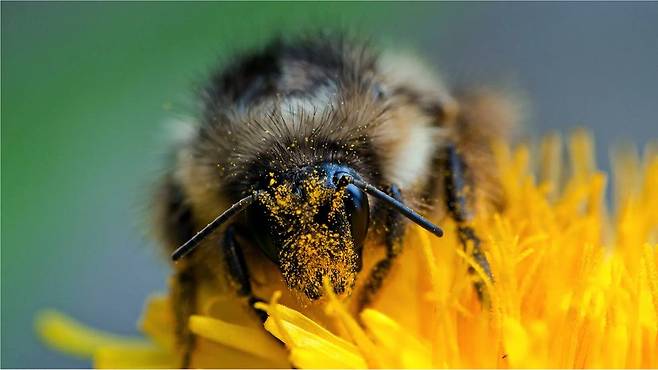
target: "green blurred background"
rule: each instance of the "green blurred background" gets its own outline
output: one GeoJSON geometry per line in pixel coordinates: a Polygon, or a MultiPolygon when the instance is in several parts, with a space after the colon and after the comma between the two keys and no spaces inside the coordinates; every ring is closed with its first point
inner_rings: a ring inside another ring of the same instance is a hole
{"type": "MultiPolygon", "coordinates": [[[[210,69],[232,52],[261,43],[274,33],[287,34],[320,27],[346,28],[373,38],[390,47],[417,50],[440,67],[447,79],[455,82],[484,81],[515,85],[525,91],[532,104],[531,135],[581,124],[590,127],[602,147],[622,137],[640,144],[658,136],[658,47],[658,4],[398,3],[2,3],[1,180],[2,367],[81,367],[90,363],[54,353],[43,346],[34,335],[33,317],[40,308],[55,307],[93,326],[122,334],[133,334],[145,297],[151,292],[164,289],[168,266],[146,234],[145,207],[150,187],[163,165],[167,139],[166,121],[193,111],[192,93],[210,69]]],[[[598,159],[605,167],[605,152],[598,159]]]]}

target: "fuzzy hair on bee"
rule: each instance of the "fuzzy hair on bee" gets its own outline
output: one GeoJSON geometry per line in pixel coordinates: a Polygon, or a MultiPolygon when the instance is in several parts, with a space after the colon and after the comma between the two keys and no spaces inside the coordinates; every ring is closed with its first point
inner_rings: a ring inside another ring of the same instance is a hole
{"type": "MultiPolygon", "coordinates": [[[[241,55],[212,75],[200,94],[201,108],[185,139],[174,148],[174,160],[155,193],[153,212],[156,233],[168,253],[176,259],[171,287],[184,368],[190,365],[194,338],[187,328],[187,318],[197,310],[202,297],[211,294],[236,294],[250,305],[271,295],[274,290],[283,290],[286,304],[308,306],[323,296],[323,279],[328,279],[334,290],[347,298],[355,311],[372,303],[403,247],[405,225],[409,219],[438,236],[443,232],[434,224],[449,216],[457,222],[460,240],[486,272],[491,274],[476,231],[468,224],[481,203],[500,208],[505,202],[498,193],[490,144],[520,120],[518,104],[499,91],[485,88],[451,90],[415,56],[402,53],[380,53],[368,44],[340,36],[312,36],[271,42],[265,48],[241,55]]],[[[482,298],[481,282],[474,285],[476,289],[482,298]]]]}

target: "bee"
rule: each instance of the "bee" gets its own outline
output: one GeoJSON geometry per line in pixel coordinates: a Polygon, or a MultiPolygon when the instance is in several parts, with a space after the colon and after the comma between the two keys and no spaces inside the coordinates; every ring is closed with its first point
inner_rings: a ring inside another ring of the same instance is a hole
{"type": "MultiPolygon", "coordinates": [[[[482,88],[454,92],[413,56],[401,53],[380,53],[368,44],[343,37],[317,36],[273,41],[264,48],[240,56],[213,75],[200,93],[200,111],[190,134],[175,147],[173,164],[163,177],[154,198],[155,230],[174,262],[172,294],[184,366],[188,366],[195,339],[187,328],[187,318],[198,310],[199,296],[211,291],[233,292],[251,305],[267,296],[266,287],[278,286],[300,300],[315,301],[323,296],[323,279],[328,279],[335,292],[349,297],[358,311],[372,302],[402,250],[406,224],[411,220],[439,238],[444,233],[435,223],[449,216],[456,222],[459,238],[488,276],[492,277],[480,240],[470,223],[478,204],[501,205],[503,201],[498,193],[490,144],[518,119],[514,104],[502,94],[482,88]]],[[[481,296],[481,282],[475,286],[481,296]]]]}

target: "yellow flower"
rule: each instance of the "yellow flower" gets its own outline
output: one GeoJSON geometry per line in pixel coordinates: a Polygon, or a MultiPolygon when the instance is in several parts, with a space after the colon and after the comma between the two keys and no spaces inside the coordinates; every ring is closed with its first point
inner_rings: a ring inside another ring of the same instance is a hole
{"type": "MultiPolygon", "coordinates": [[[[454,225],[444,224],[446,235],[443,239],[430,238],[424,230],[410,226],[405,249],[373,305],[354,318],[338,298],[329,293],[324,307],[328,322],[335,322],[332,331],[297,311],[280,304],[276,293],[269,304],[258,304],[270,314],[264,326],[267,332],[253,319],[245,305],[234,298],[218,297],[208,303],[202,315],[191,317],[190,328],[200,338],[192,359],[194,367],[241,367],[360,368],[368,367],[409,368],[447,367],[456,368],[533,367],[556,368],[658,367],[658,153],[648,147],[641,162],[629,151],[613,154],[614,213],[607,213],[605,197],[606,176],[593,168],[593,143],[582,131],[570,137],[570,176],[563,175],[559,137],[545,137],[534,158],[524,145],[511,152],[504,144],[494,147],[507,204],[503,214],[480,212],[473,225],[483,238],[496,283],[486,284],[489,302],[483,307],[473,290],[468,265],[483,273],[459,244],[454,225]]],[[[97,367],[177,367],[168,298],[152,298],[142,321],[142,329],[151,341],[119,338],[92,331],[51,312],[40,317],[37,325],[43,338],[55,347],[72,354],[93,357],[97,367]]]]}

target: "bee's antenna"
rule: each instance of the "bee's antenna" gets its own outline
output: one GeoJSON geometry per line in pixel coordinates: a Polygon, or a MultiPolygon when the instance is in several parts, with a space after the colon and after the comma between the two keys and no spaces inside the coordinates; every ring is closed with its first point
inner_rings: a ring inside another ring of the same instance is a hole
{"type": "Polygon", "coordinates": [[[258,193],[255,192],[235,203],[211,222],[185,243],[174,251],[171,256],[172,260],[176,261],[188,254],[195,248],[197,247],[200,242],[217,228],[234,215],[243,211],[257,199],[258,193]]]}
{"type": "Polygon", "coordinates": [[[398,211],[410,220],[437,236],[442,238],[443,234],[443,230],[401,202],[373,186],[363,181],[354,178],[353,176],[342,173],[338,180],[338,186],[345,186],[348,184],[353,184],[368,194],[373,196],[383,201],[388,206],[398,211]]]}

